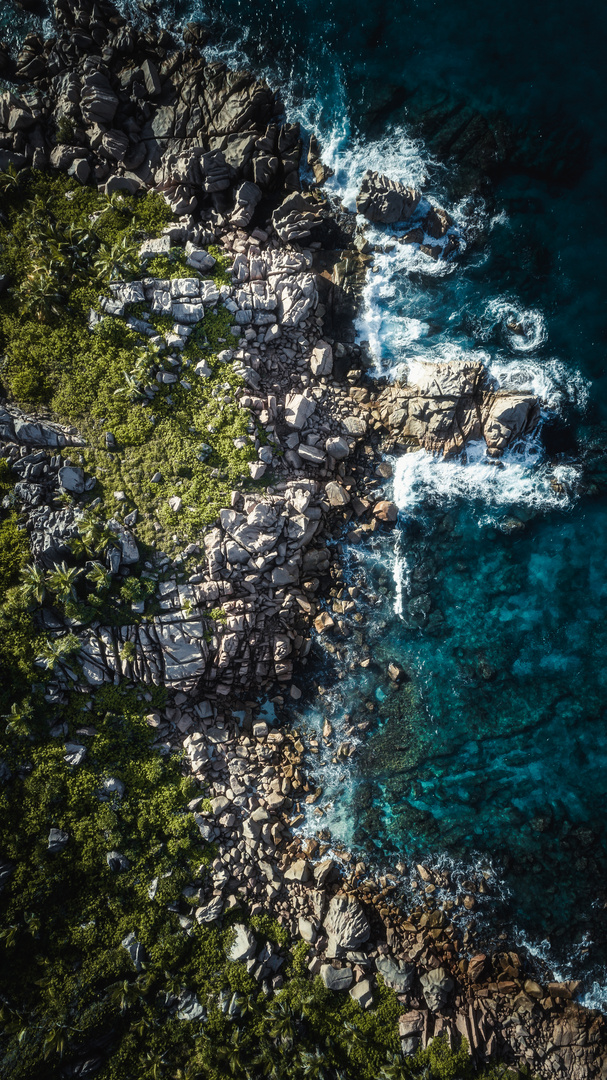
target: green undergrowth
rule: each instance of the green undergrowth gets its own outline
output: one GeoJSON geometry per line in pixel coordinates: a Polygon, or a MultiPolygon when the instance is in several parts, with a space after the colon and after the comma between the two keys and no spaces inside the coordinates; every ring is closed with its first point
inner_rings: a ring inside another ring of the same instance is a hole
{"type": "MultiPolygon", "coordinates": [[[[89,330],[90,311],[99,312],[99,296],[108,295],[111,278],[131,280],[152,274],[170,277],[193,276],[180,248],[141,267],[136,253],[144,237],[158,235],[171,217],[169,209],[159,195],[107,197],[64,176],[31,173],[18,180],[1,173],[6,221],[0,224],[0,272],[7,275],[9,287],[0,297],[1,380],[7,394],[26,409],[48,408],[59,419],[76,425],[87,441],[86,449],[67,456],[97,478],[97,485],[80,505],[101,499],[100,512],[108,518],[138,510],[137,537],[146,543],[167,539],[175,532],[183,539],[195,539],[214,518],[235,484],[251,483],[247,464],[256,457],[252,443],[237,449],[233,440],[251,435],[249,415],[236,404],[233,394],[242,383],[230,365],[218,362],[217,353],[235,343],[230,316],[222,305],[208,313],[191,336],[176,368],[144,335],[127,326],[126,319],[106,317],[89,330]],[[178,372],[179,383],[158,385],[157,371],[178,372]],[[207,360],[212,375],[203,379],[193,371],[200,360],[207,360]],[[180,497],[183,505],[177,513],[167,505],[172,495],[180,497]],[[105,432],[112,432],[116,446],[106,451],[105,432]],[[159,388],[152,402],[144,393],[145,386],[159,388]],[[125,500],[116,499],[116,492],[125,492],[125,500]],[[160,474],[160,483],[152,483],[153,475],[160,474]]],[[[172,319],[153,316],[141,305],[129,314],[148,319],[161,336],[172,330],[172,319]]],[[[228,281],[225,258],[216,250],[217,263],[211,276],[220,285],[228,281]]]]}

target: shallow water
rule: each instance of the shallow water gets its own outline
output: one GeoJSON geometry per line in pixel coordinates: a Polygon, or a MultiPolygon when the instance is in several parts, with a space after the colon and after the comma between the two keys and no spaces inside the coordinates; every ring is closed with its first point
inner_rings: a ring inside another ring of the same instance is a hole
{"type": "Polygon", "coordinates": [[[603,1001],[605,953],[604,915],[606,756],[605,624],[607,525],[604,497],[580,494],[577,481],[588,475],[587,445],[605,442],[596,425],[605,418],[605,317],[602,263],[607,233],[601,204],[606,176],[601,88],[601,27],[581,10],[573,23],[560,7],[541,3],[531,24],[524,5],[433,4],[365,6],[334,1],[328,5],[260,4],[254,11],[226,1],[214,10],[246,25],[224,30],[228,56],[245,58],[281,83],[290,114],[316,130],[335,175],[328,185],[351,208],[363,170],[377,167],[395,179],[426,184],[426,193],[484,236],[453,264],[436,266],[393,241],[398,229],[377,230],[374,239],[386,247],[369,278],[358,335],[371,343],[378,372],[393,373],[399,366],[481,352],[499,384],[537,392],[543,402],[544,437],[512,452],[496,467],[475,447],[464,462],[446,463],[419,452],[395,462],[394,496],[402,511],[398,529],[373,552],[346,551],[349,573],[377,598],[365,608],[365,640],[373,662],[366,672],[346,670],[362,647],[351,639],[325,672],[326,694],[311,694],[302,718],[320,730],[326,717],[360,747],[354,759],[320,765],[325,817],[334,834],[382,858],[398,856],[490,860],[502,876],[501,898],[492,915],[564,972],[584,975],[587,1000],[603,1001]],[[369,112],[403,85],[464,96],[479,109],[501,109],[521,131],[529,162],[497,184],[495,200],[451,201],[449,176],[412,132],[402,107],[371,122],[369,112]],[[391,659],[400,661],[414,680],[407,693],[391,691],[385,671],[391,659]],[[546,145],[561,140],[563,155],[543,155],[546,145]],[[507,330],[514,317],[525,325],[524,337],[507,330]],[[371,720],[364,734],[354,725],[371,720]]]}
{"type": "MultiPolygon", "coordinates": [[[[585,494],[578,483],[606,470],[601,457],[607,419],[604,192],[607,186],[602,70],[607,13],[595,5],[568,6],[543,0],[534,5],[437,2],[363,4],[360,0],[262,0],[254,6],[231,0],[213,4],[162,4],[164,19],[204,16],[221,32],[211,54],[262,72],[281,88],[289,116],[320,136],[324,158],[336,172],[328,186],[351,208],[366,167],[424,187],[427,196],[450,210],[472,242],[454,264],[435,264],[395,242],[398,229],[375,230],[385,249],[369,278],[358,331],[372,345],[377,373],[475,351],[501,385],[531,390],[543,400],[543,435],[492,465],[477,446],[463,462],[445,463],[419,452],[395,461],[394,497],[403,511],[396,532],[364,550],[345,549],[348,574],[368,594],[363,632],[330,657],[317,645],[324,695],[310,688],[296,719],[321,729],[325,716],[359,748],[355,758],[320,761],[324,817],[335,835],[376,855],[491,862],[501,881],[500,898],[486,917],[516,934],[563,972],[583,976],[588,1002],[606,1003],[607,937],[605,926],[607,711],[606,673],[607,525],[604,484],[585,494]],[[412,90],[432,101],[443,93],[504,115],[518,132],[520,164],[497,181],[493,195],[469,199],[453,193],[449,171],[412,132],[412,90]],[[395,658],[413,680],[398,692],[390,689],[385,666],[395,658]],[[526,327],[523,337],[507,329],[514,317],[526,327]],[[357,662],[366,651],[373,661],[365,672],[357,662]]],[[[311,814],[307,829],[316,829],[320,820],[311,814]]]]}

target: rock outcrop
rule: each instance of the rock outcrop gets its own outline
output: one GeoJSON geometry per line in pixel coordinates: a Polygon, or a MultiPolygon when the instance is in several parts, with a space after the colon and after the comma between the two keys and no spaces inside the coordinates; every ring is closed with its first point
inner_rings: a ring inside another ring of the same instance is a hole
{"type": "Polygon", "coordinates": [[[381,418],[391,432],[391,440],[394,445],[414,446],[448,455],[461,452],[469,442],[484,439],[490,456],[497,457],[536,428],[540,418],[540,404],[535,396],[498,390],[482,362],[466,359],[441,363],[416,363],[407,382],[399,381],[389,387],[378,396],[377,403],[381,418]]]}

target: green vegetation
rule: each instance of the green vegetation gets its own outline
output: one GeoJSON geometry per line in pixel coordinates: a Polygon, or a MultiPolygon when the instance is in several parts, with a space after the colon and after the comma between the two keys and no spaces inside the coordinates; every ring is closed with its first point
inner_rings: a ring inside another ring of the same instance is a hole
{"type": "MultiPolygon", "coordinates": [[[[196,276],[186,265],[182,249],[140,267],[136,253],[143,238],[158,235],[170,218],[170,210],[159,195],[107,197],[66,177],[32,173],[12,177],[4,173],[6,224],[0,224],[0,272],[7,275],[11,286],[0,299],[0,341],[4,358],[0,376],[8,395],[25,407],[47,406],[62,420],[77,424],[88,444],[74,459],[99,481],[87,500],[101,499],[100,513],[108,517],[138,511],[137,537],[149,544],[177,530],[181,536],[194,538],[212,521],[235,483],[250,482],[248,464],[256,456],[251,441],[238,448],[233,443],[249,434],[249,414],[236,405],[234,393],[242,383],[230,365],[219,363],[217,354],[234,340],[229,313],[221,306],[207,313],[182,351],[179,381],[173,384],[157,383],[156,372],[175,370],[168,354],[120,318],[101,317],[99,298],[116,278],[132,280],[143,275],[196,276]],[[202,379],[193,369],[200,360],[206,360],[212,375],[202,379]],[[176,513],[167,505],[171,495],[182,498],[182,509],[176,513]],[[114,434],[116,447],[105,448],[105,432],[114,434]],[[89,329],[91,311],[100,321],[89,329]],[[114,492],[124,492],[126,498],[118,503],[114,492]]],[[[139,305],[134,315],[148,318],[161,336],[173,328],[170,317],[153,317],[139,305]]],[[[216,250],[217,264],[212,276],[219,285],[227,281],[223,259],[216,250]]]]}
{"type": "MultiPolygon", "coordinates": [[[[137,509],[140,548],[176,529],[198,539],[254,456],[252,444],[233,446],[249,433],[249,416],[233,401],[239,378],[217,355],[232,338],[229,314],[221,307],[207,315],[183,349],[180,383],[157,383],[156,372],[171,369],[162,350],[119,318],[100,318],[99,294],[108,294],[111,280],[141,276],[136,254],[143,237],[158,234],[171,215],[160,197],[104,196],[65,177],[9,171],[0,175],[5,217],[0,225],[0,272],[9,276],[9,290],[0,297],[1,380],[7,394],[24,406],[45,407],[81,428],[88,445],[68,452],[98,483],[78,504],[101,500],[82,518],[68,558],[49,570],[32,562],[24,526],[12,500],[13,474],[0,459],[0,464],[0,668],[0,1080],[45,1080],[80,1075],[102,1079],[259,1080],[466,1080],[474,1074],[465,1046],[454,1053],[440,1039],[413,1059],[401,1058],[397,1025],[401,1006],[393,992],[380,985],[373,1008],[365,1013],[349,996],[330,992],[308,973],[308,947],[267,914],[236,906],[210,925],[196,922],[192,912],[206,898],[214,847],[202,841],[194,813],[210,813],[211,802],[165,745],[156,745],[146,714],[165,705],[165,691],[124,685],[66,693],[58,703],[48,683],[58,665],[68,665],[78,680],[80,639],[71,630],[96,619],[122,626],[153,615],[156,577],[136,571],[127,578],[112,576],[106,563],[117,536],[105,521],[137,509]],[[236,920],[246,921],[260,939],[282,950],[284,983],[269,997],[243,965],[225,961],[236,920]],[[41,603],[67,624],[54,637],[41,632],[34,616],[41,603]],[[192,369],[204,359],[212,374],[202,379],[192,369]],[[178,513],[168,508],[168,499],[179,494],[184,505],[178,513]]],[[[191,276],[180,251],[148,264],[145,274],[191,276]]],[[[150,320],[160,336],[172,330],[172,319],[150,316],[143,306],[130,313],[150,320]]],[[[134,658],[134,645],[127,641],[120,654],[126,664],[134,658]]],[[[227,281],[219,251],[214,280],[227,281]]],[[[70,138],[69,122],[61,122],[58,140],[70,138]]],[[[225,623],[224,609],[214,608],[209,619],[225,623]]],[[[481,1074],[488,1079],[507,1075],[494,1068],[481,1074]]]]}

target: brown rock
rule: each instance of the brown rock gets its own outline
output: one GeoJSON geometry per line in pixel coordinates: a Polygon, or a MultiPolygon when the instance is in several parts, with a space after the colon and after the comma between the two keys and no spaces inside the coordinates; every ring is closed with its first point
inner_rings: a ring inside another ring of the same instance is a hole
{"type": "Polygon", "coordinates": [[[376,504],[373,510],[374,516],[381,521],[387,523],[392,524],[396,522],[398,515],[398,508],[395,503],[388,500],[382,500],[376,504]]]}
{"type": "Polygon", "coordinates": [[[314,627],[318,633],[324,633],[333,629],[334,625],[334,621],[331,617],[328,612],[323,611],[314,619],[314,627]]]}

